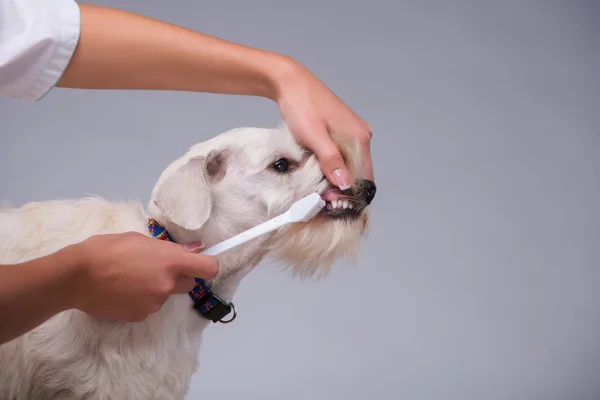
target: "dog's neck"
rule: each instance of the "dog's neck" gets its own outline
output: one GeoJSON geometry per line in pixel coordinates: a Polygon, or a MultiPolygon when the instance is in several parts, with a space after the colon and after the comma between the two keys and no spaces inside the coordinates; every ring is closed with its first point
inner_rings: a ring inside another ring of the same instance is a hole
{"type": "MultiPolygon", "coordinates": [[[[196,279],[197,284],[195,289],[198,293],[198,285],[204,284],[212,292],[222,299],[227,302],[231,302],[234,295],[242,279],[257,265],[262,261],[266,253],[266,245],[269,239],[269,235],[265,235],[265,237],[256,239],[250,242],[230,250],[223,254],[218,256],[219,260],[219,272],[215,278],[211,280],[202,280],[196,279]]],[[[187,243],[202,240],[205,245],[209,247],[225,239],[217,237],[214,235],[203,235],[199,232],[191,232],[183,230],[178,227],[169,227],[168,223],[162,224],[150,217],[149,220],[149,228],[153,236],[159,239],[168,240],[178,243],[187,243]],[[204,241],[205,236],[208,240],[204,241]]],[[[200,292],[204,291],[201,287],[200,292]]]]}

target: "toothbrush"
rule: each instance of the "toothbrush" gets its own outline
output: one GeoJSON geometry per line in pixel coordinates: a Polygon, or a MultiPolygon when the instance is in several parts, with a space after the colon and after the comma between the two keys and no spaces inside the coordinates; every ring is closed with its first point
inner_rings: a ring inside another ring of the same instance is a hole
{"type": "Polygon", "coordinates": [[[284,213],[213,246],[201,252],[200,254],[209,255],[216,255],[245,243],[260,236],[292,223],[301,222],[307,222],[317,215],[320,210],[325,206],[326,202],[322,200],[320,194],[313,193],[297,201],[284,213]]]}

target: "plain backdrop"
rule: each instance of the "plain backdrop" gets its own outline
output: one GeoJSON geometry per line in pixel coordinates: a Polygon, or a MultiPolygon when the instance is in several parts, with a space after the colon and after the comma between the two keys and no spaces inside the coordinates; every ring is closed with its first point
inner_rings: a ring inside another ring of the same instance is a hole
{"type": "MultiPolygon", "coordinates": [[[[600,108],[600,3],[593,1],[407,1],[291,0],[169,1],[113,0],[95,2],[144,14],[241,43],[289,54],[304,63],[374,127],[372,149],[379,192],[372,205],[372,230],[357,266],[338,263],[328,280],[293,280],[290,273],[269,265],[259,268],[246,278],[234,299],[240,314],[234,324],[209,327],[188,399],[213,399],[600,400],[600,108]]],[[[237,126],[276,126],[281,118],[274,103],[256,98],[184,93],[55,90],[36,104],[0,98],[0,197],[15,205],[31,201],[96,194],[112,199],[139,199],[145,204],[160,171],[190,145],[237,126]]]]}

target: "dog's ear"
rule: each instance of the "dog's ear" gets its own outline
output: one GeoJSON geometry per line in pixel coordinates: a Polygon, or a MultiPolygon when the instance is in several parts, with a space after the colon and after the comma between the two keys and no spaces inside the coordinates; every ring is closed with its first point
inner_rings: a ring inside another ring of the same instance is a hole
{"type": "Polygon", "coordinates": [[[212,151],[206,156],[200,156],[191,158],[165,179],[155,192],[153,201],[160,210],[163,216],[170,222],[187,230],[199,230],[210,216],[212,207],[211,190],[211,185],[219,182],[224,178],[226,169],[224,152],[212,151]]]}

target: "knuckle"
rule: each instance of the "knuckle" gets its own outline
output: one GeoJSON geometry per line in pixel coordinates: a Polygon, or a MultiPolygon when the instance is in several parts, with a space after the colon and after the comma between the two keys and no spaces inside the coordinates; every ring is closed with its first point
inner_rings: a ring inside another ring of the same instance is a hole
{"type": "Polygon", "coordinates": [[[170,295],[173,291],[175,288],[175,284],[173,281],[169,280],[163,286],[162,294],[165,295],[170,295]]]}
{"type": "Polygon", "coordinates": [[[372,138],[372,134],[369,132],[371,131],[365,131],[358,135],[357,134],[359,142],[363,145],[369,145],[372,138]]]}
{"type": "Polygon", "coordinates": [[[160,297],[167,296],[171,294],[175,288],[175,284],[172,279],[163,279],[161,283],[157,286],[156,291],[156,292],[160,297]]]}

